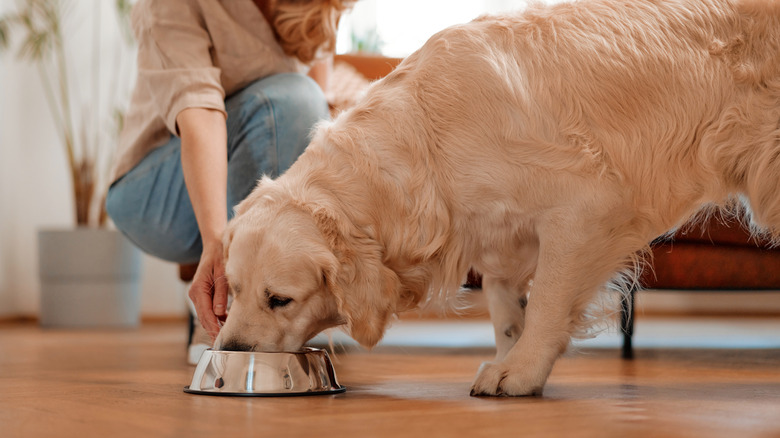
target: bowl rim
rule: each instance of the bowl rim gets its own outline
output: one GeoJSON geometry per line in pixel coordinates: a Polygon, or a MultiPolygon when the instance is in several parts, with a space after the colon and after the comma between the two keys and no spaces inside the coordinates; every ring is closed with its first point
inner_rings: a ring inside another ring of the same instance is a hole
{"type": "Polygon", "coordinates": [[[188,386],[184,387],[183,392],[191,394],[204,395],[225,396],[260,397],[288,397],[303,396],[326,395],[340,394],[346,392],[347,388],[341,384],[338,388],[322,391],[285,392],[226,392],[197,390],[193,390],[188,386]]]}
{"type": "Polygon", "coordinates": [[[271,355],[284,354],[307,354],[324,352],[327,353],[327,350],[318,348],[310,347],[304,347],[300,350],[294,351],[248,351],[218,350],[211,348],[206,349],[204,353],[208,352],[211,354],[227,354],[250,355],[267,354],[271,355]]]}

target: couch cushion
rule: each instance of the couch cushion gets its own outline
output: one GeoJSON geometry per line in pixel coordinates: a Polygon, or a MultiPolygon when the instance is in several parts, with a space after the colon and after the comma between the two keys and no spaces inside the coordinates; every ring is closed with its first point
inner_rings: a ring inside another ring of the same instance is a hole
{"type": "Polygon", "coordinates": [[[769,242],[765,239],[752,237],[745,227],[735,220],[727,221],[716,216],[695,225],[686,225],[680,228],[674,235],[671,241],[681,243],[723,244],[728,245],[769,248],[769,242]]]}
{"type": "Polygon", "coordinates": [[[641,283],[644,287],[666,289],[703,289],[719,290],[727,289],[770,290],[780,290],[780,249],[770,250],[754,246],[714,245],[709,243],[697,243],[676,241],[653,245],[653,269],[647,268],[643,274],[641,283]]]}

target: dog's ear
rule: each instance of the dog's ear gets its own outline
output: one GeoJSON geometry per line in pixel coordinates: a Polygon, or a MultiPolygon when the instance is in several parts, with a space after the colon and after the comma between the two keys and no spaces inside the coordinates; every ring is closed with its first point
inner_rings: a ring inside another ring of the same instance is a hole
{"type": "Polygon", "coordinates": [[[222,237],[223,247],[223,261],[227,261],[229,254],[229,247],[232,242],[235,231],[235,227],[229,224],[225,230],[222,237]]]}
{"type": "Polygon", "coordinates": [[[324,273],[327,285],[338,301],[340,314],[346,319],[348,330],[352,338],[368,349],[374,347],[382,338],[390,318],[395,311],[400,289],[400,282],[396,274],[382,263],[382,248],[378,243],[352,225],[339,220],[332,210],[325,207],[317,207],[311,211],[315,222],[338,260],[338,264],[327,269],[324,273]]]}

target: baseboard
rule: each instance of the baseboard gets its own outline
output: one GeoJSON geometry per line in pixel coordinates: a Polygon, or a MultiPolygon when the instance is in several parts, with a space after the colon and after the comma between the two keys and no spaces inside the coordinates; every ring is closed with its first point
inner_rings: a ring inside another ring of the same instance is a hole
{"type": "Polygon", "coordinates": [[[188,316],[184,315],[177,315],[174,314],[170,315],[147,315],[141,317],[141,324],[185,324],[185,326],[188,322],[188,316]]]}
{"type": "Polygon", "coordinates": [[[8,315],[6,316],[0,316],[0,325],[23,324],[32,324],[38,322],[38,316],[22,315],[8,315]]]}
{"type": "MultiPolygon", "coordinates": [[[[647,289],[637,292],[635,314],[639,317],[665,317],[669,316],[680,317],[780,317],[780,291],[710,291],[664,290],[647,289]]],[[[401,319],[479,319],[490,318],[484,294],[478,288],[461,294],[458,305],[447,302],[433,302],[419,309],[410,311],[401,315],[401,319]]]]}
{"type": "MultiPolygon", "coordinates": [[[[141,324],[179,323],[186,323],[188,320],[188,315],[172,314],[170,315],[141,315],[141,324]]],[[[39,318],[35,315],[9,315],[9,316],[0,316],[0,325],[25,324],[39,324],[39,318]]]]}
{"type": "Polygon", "coordinates": [[[658,316],[780,316],[780,291],[703,291],[646,289],[639,292],[636,297],[636,305],[637,315],[658,316]]]}

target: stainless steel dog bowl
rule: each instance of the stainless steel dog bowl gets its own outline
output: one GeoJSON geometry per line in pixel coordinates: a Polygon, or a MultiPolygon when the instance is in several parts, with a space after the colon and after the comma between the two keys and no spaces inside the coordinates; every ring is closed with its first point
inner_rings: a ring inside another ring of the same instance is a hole
{"type": "Polygon", "coordinates": [[[346,388],[338,384],[332,363],[326,351],[312,348],[306,348],[298,352],[250,352],[206,350],[201,357],[193,375],[191,384],[183,389],[188,393],[210,395],[239,396],[281,396],[333,394],[345,392],[346,388]]]}

